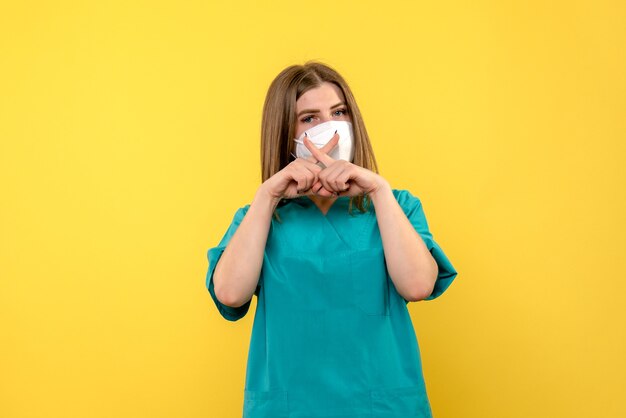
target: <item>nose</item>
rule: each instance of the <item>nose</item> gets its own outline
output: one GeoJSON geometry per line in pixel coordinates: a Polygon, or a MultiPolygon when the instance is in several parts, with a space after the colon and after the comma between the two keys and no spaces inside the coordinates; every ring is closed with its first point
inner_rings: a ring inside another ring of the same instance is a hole
{"type": "Polygon", "coordinates": [[[315,124],[318,125],[333,120],[333,118],[331,115],[321,114],[319,116],[318,122],[315,124]]]}
{"type": "Polygon", "coordinates": [[[332,117],[329,115],[321,115],[320,118],[320,123],[323,123],[332,120],[332,117]]]}

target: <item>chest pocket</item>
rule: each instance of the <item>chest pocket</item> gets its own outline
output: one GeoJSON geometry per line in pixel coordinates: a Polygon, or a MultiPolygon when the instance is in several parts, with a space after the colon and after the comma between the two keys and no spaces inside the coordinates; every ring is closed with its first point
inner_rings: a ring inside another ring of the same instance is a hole
{"type": "Polygon", "coordinates": [[[350,253],[350,273],[352,288],[352,293],[354,302],[361,311],[367,315],[385,316],[389,316],[389,283],[388,274],[385,261],[383,247],[360,250],[355,250],[350,253]]]}

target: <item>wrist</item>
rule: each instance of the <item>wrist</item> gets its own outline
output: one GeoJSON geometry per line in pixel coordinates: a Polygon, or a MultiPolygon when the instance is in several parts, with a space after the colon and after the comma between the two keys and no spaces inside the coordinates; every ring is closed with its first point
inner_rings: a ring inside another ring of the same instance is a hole
{"type": "Polygon", "coordinates": [[[376,187],[368,194],[374,203],[380,196],[391,192],[391,186],[382,176],[378,175],[376,183],[376,187]]]}
{"type": "Polygon", "coordinates": [[[254,200],[260,202],[264,206],[269,206],[273,212],[276,207],[282,198],[275,196],[266,188],[263,183],[257,190],[255,195],[254,200]]]}

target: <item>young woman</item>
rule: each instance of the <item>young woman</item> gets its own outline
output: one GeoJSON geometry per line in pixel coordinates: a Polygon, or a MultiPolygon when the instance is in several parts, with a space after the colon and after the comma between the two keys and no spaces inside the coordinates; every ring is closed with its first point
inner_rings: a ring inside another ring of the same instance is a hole
{"type": "Polygon", "coordinates": [[[244,418],[314,417],[345,417],[399,418],[432,416],[423,378],[418,344],[406,304],[411,301],[430,300],[442,294],[458,274],[430,233],[420,200],[408,191],[394,189],[379,175],[367,132],[353,94],[344,79],[333,69],[316,61],[285,68],[270,85],[263,110],[261,148],[262,182],[251,203],[239,208],[219,245],[208,250],[209,268],[205,283],[222,317],[233,322],[247,314],[253,294],[258,298],[249,350],[244,395],[244,418]]]}

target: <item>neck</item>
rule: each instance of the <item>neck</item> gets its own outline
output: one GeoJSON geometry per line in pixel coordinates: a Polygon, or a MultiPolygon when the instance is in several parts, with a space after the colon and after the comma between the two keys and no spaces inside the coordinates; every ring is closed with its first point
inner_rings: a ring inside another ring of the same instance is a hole
{"type": "Polygon", "coordinates": [[[337,198],[335,197],[326,197],[315,195],[308,195],[308,196],[325,215],[329,209],[337,198]]]}

